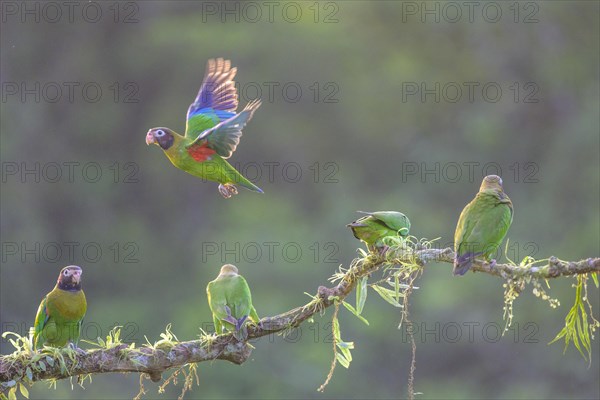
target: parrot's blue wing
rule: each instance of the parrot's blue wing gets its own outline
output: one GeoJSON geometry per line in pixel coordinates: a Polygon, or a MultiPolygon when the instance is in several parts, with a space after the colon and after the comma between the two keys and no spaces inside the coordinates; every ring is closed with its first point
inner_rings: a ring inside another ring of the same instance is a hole
{"type": "Polygon", "coordinates": [[[187,121],[186,126],[185,137],[192,140],[195,140],[199,134],[236,115],[235,113],[221,110],[217,110],[210,108],[203,108],[197,110],[195,114],[190,115],[187,121]]]}
{"type": "Polygon", "coordinates": [[[197,136],[195,140],[187,146],[188,148],[203,140],[206,140],[208,147],[216,151],[217,154],[226,159],[232,155],[239,143],[242,131],[247,122],[251,119],[254,112],[261,104],[260,100],[253,100],[239,113],[226,120],[219,123],[213,127],[205,130],[197,136]]]}
{"type": "Polygon", "coordinates": [[[188,121],[194,115],[201,112],[206,108],[234,113],[238,105],[238,98],[235,86],[234,79],[237,69],[231,67],[230,61],[220,58],[215,60],[213,59],[208,60],[207,66],[203,82],[196,98],[188,109],[187,116],[188,121]]]}

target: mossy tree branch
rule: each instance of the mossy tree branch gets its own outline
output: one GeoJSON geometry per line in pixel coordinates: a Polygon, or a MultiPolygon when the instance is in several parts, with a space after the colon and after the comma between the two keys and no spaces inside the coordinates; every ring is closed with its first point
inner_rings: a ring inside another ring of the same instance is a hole
{"type": "MultiPolygon", "coordinates": [[[[135,349],[123,343],[107,349],[103,348],[85,351],[60,350],[70,355],[64,357],[64,363],[52,362],[51,366],[39,352],[22,353],[0,356],[0,382],[21,381],[33,382],[46,379],[63,379],[73,376],[112,372],[136,372],[148,374],[153,381],[159,381],[163,371],[193,363],[216,360],[224,360],[237,364],[243,364],[249,357],[253,348],[246,342],[239,342],[230,333],[210,338],[175,343],[165,346],[143,346],[135,349]],[[32,369],[26,374],[27,367],[33,363],[44,363],[44,367],[32,369]]],[[[315,314],[334,304],[335,299],[342,300],[352,292],[361,278],[391,264],[411,263],[423,266],[433,262],[452,263],[454,256],[452,249],[419,249],[405,248],[399,250],[393,249],[384,254],[371,253],[366,257],[354,260],[351,266],[343,275],[337,285],[330,287],[320,286],[314,299],[305,305],[275,316],[263,318],[258,326],[252,325],[248,326],[248,340],[255,339],[271,334],[288,330],[301,324],[315,314]]],[[[539,279],[547,279],[596,272],[600,272],[600,258],[591,258],[575,262],[562,261],[551,256],[544,265],[531,265],[523,267],[512,264],[497,264],[493,265],[483,262],[474,264],[472,271],[482,272],[507,279],[529,277],[539,279]]],[[[1,386],[2,390],[6,390],[7,386],[1,386]]]]}

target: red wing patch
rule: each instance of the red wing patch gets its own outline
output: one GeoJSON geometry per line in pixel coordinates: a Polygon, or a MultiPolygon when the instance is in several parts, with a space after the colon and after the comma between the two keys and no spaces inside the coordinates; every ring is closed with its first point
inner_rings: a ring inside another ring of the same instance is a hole
{"type": "Polygon", "coordinates": [[[212,154],[216,153],[216,151],[208,147],[208,142],[204,141],[204,142],[200,144],[196,144],[192,146],[187,149],[189,155],[196,161],[201,162],[208,160],[212,154]]]}

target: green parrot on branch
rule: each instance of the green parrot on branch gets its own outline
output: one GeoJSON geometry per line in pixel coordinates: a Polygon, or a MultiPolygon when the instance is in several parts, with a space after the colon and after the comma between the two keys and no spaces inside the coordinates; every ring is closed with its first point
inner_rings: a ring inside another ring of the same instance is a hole
{"type": "Polygon", "coordinates": [[[365,243],[370,250],[377,249],[386,249],[387,247],[383,242],[384,238],[390,236],[394,237],[399,236],[404,237],[408,236],[410,228],[410,222],[407,216],[400,212],[392,211],[365,212],[359,211],[358,212],[366,215],[347,225],[352,231],[355,237],[365,243]]]}
{"type": "MultiPolygon", "coordinates": [[[[455,256],[453,272],[454,275],[464,275],[471,267],[476,257],[482,257],[488,262],[502,242],[513,220],[513,206],[509,197],[504,193],[502,179],[495,175],[488,175],[483,180],[478,193],[472,201],[461,212],[455,232],[454,241],[455,256]]],[[[495,260],[491,260],[492,264],[495,264],[495,260]]]]}
{"type": "Polygon", "coordinates": [[[236,184],[253,191],[263,193],[263,191],[243,176],[226,160],[232,155],[240,141],[242,130],[261,104],[261,100],[252,100],[241,112],[237,113],[238,96],[234,81],[237,68],[231,68],[231,61],[220,58],[208,60],[207,69],[197,97],[188,109],[185,135],[183,136],[166,127],[151,128],[146,135],[146,143],[159,145],[174,166],[194,176],[219,183],[219,192],[226,199],[238,193],[236,184]]]}
{"type": "Polygon", "coordinates": [[[212,313],[216,332],[222,335],[226,330],[232,332],[238,340],[245,340],[247,336],[246,323],[248,318],[258,325],[260,320],[256,311],[252,304],[251,293],[247,283],[243,276],[239,275],[237,267],[231,264],[227,264],[222,266],[219,274],[216,279],[210,282],[207,286],[207,293],[209,306],[212,313]]]}
{"type": "Polygon", "coordinates": [[[54,347],[63,347],[68,343],[75,347],[80,336],[82,322],[87,309],[86,297],[81,287],[81,281],[82,269],[78,266],[72,265],[63,268],[60,272],[56,285],[53,290],[46,295],[40,304],[35,318],[33,340],[34,348],[38,349],[46,345],[54,347]]]}

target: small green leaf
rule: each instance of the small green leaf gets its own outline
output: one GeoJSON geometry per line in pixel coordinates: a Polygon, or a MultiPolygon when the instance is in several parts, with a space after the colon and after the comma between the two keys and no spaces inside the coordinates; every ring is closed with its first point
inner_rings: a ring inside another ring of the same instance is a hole
{"type": "Polygon", "coordinates": [[[349,368],[350,364],[350,360],[349,362],[341,353],[337,353],[336,356],[337,361],[345,368],[349,368]]]}
{"type": "Polygon", "coordinates": [[[352,362],[352,356],[350,350],[354,348],[354,343],[352,342],[338,342],[336,344],[341,353],[348,362],[352,362]]]}
{"type": "Polygon", "coordinates": [[[17,386],[13,387],[9,390],[8,397],[9,400],[17,400],[16,393],[16,387],[17,386]]]}
{"type": "Polygon", "coordinates": [[[378,285],[372,285],[373,289],[386,301],[395,307],[402,308],[403,306],[394,298],[395,292],[386,288],[384,288],[378,285]]]}
{"type": "Polygon", "coordinates": [[[45,357],[47,363],[52,367],[54,366],[54,359],[52,357],[48,356],[46,356],[46,359],[45,357]]]}
{"type": "Polygon", "coordinates": [[[591,274],[591,275],[594,282],[597,288],[599,287],[598,272],[594,273],[591,274]]]}
{"type": "Polygon", "coordinates": [[[43,371],[46,371],[46,366],[44,362],[42,361],[41,360],[38,364],[39,368],[43,371]]]}
{"type": "Polygon", "coordinates": [[[5,386],[8,387],[12,387],[16,385],[16,381],[15,380],[12,380],[8,381],[2,384],[5,386]]]}
{"type": "Polygon", "coordinates": [[[341,341],[340,330],[339,323],[337,318],[334,318],[332,322],[333,328],[333,333],[334,337],[337,341],[341,341]]]}
{"type": "Polygon", "coordinates": [[[363,322],[367,325],[369,325],[369,323],[363,316],[359,315],[352,305],[344,301],[343,302],[342,304],[352,313],[363,322]]]}
{"type": "Polygon", "coordinates": [[[350,311],[354,314],[356,315],[357,313],[356,309],[350,304],[345,301],[343,301],[342,304],[350,311]]]}
{"type": "Polygon", "coordinates": [[[338,347],[346,349],[354,349],[354,342],[341,342],[337,343],[338,347]]]}
{"type": "Polygon", "coordinates": [[[33,376],[32,371],[30,367],[27,367],[26,370],[26,377],[27,377],[29,381],[33,381],[33,376]]]}
{"type": "Polygon", "coordinates": [[[21,383],[19,386],[20,393],[27,399],[29,399],[29,394],[28,390],[25,386],[25,385],[21,383]]]}
{"type": "Polygon", "coordinates": [[[361,314],[365,305],[367,296],[367,286],[368,280],[367,276],[363,276],[360,280],[357,285],[356,290],[356,314],[357,316],[361,314]]]}

